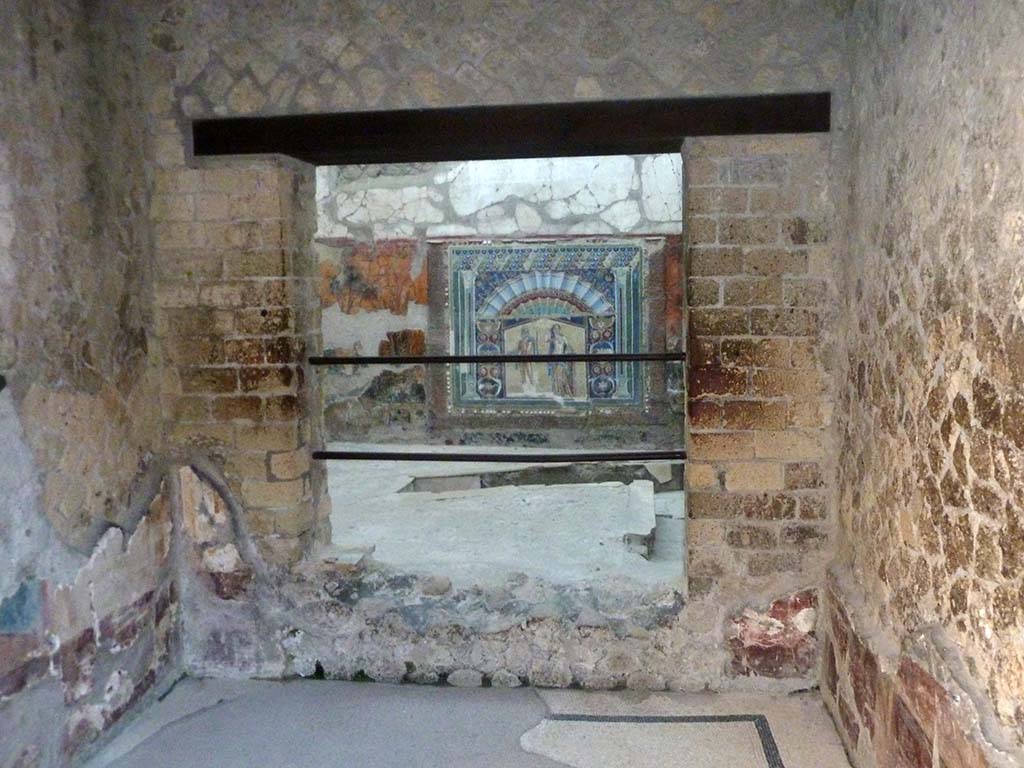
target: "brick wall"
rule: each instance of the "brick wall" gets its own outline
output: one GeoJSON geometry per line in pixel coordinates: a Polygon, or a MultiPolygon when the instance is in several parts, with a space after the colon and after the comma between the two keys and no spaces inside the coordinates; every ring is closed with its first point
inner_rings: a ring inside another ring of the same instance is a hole
{"type": "Polygon", "coordinates": [[[168,140],[166,155],[157,159],[165,165],[157,174],[153,201],[157,265],[157,329],[164,368],[162,398],[166,440],[186,458],[195,453],[210,455],[221,465],[231,489],[243,504],[246,523],[267,557],[278,563],[295,563],[327,524],[323,467],[312,465],[309,451],[321,428],[316,381],[304,365],[305,355],[319,349],[319,303],[316,298],[311,246],[314,223],[313,169],[279,161],[236,162],[193,169],[180,166],[180,145],[168,140]]]}
{"type": "Polygon", "coordinates": [[[684,148],[687,182],[689,348],[687,465],[691,594],[708,590],[726,574],[751,581],[787,575],[814,584],[819,580],[832,524],[826,458],[832,400],[828,351],[829,304],[833,297],[827,182],[828,139],[820,135],[688,140],[684,148]]]}

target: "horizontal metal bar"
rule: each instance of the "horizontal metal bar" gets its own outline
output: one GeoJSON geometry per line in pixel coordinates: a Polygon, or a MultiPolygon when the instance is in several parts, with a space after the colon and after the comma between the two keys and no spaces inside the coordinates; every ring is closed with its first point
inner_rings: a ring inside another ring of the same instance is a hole
{"type": "Polygon", "coordinates": [[[309,363],[315,366],[342,365],[396,365],[419,364],[531,363],[576,362],[642,362],[646,361],[675,362],[685,361],[685,352],[667,352],[665,353],[581,353],[542,355],[432,355],[410,356],[310,356],[309,363]]]}
{"type": "Polygon", "coordinates": [[[313,458],[320,460],[375,460],[467,462],[534,463],[575,463],[598,462],[649,461],[681,461],[686,459],[686,451],[680,450],[623,451],[570,453],[559,454],[549,453],[446,453],[439,451],[417,452],[377,451],[346,451],[325,450],[312,452],[313,458]]]}

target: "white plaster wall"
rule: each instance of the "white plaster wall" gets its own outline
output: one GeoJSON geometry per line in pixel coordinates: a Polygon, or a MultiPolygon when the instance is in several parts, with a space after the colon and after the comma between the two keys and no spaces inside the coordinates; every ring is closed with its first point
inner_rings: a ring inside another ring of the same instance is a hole
{"type": "Polygon", "coordinates": [[[333,167],[320,167],[317,172],[318,237],[368,239],[469,236],[498,237],[592,234],[676,234],[682,231],[682,166],[679,153],[648,156],[611,156],[471,161],[450,163],[333,167]]]}

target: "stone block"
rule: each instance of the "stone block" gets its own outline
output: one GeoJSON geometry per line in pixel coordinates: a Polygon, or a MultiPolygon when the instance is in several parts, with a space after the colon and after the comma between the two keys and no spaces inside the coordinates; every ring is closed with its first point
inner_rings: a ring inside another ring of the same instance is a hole
{"type": "Polygon", "coordinates": [[[702,308],[695,308],[690,312],[689,319],[691,334],[698,336],[716,336],[742,335],[750,333],[750,315],[747,310],[732,308],[702,308]]]}
{"type": "Polygon", "coordinates": [[[471,669],[458,669],[450,673],[447,677],[448,684],[457,687],[481,687],[483,680],[483,676],[479,671],[471,669]]]}
{"type": "Polygon", "coordinates": [[[701,491],[693,490],[687,498],[687,512],[691,521],[706,519],[729,519],[743,516],[749,504],[756,503],[756,497],[718,492],[701,491]]]}
{"type": "Polygon", "coordinates": [[[816,311],[798,308],[755,308],[750,310],[750,331],[753,335],[774,336],[816,336],[820,329],[820,317],[816,311]]]}
{"type": "Polygon", "coordinates": [[[205,422],[211,418],[210,399],[203,397],[183,397],[174,398],[170,406],[170,412],[172,419],[176,422],[205,422]]]}
{"type": "Polygon", "coordinates": [[[280,453],[271,453],[269,458],[271,475],[274,479],[283,480],[289,480],[298,478],[306,474],[310,467],[310,453],[308,449],[302,448],[296,450],[280,453]]]}
{"type": "MultiPolygon", "coordinates": [[[[240,250],[230,250],[222,254],[222,266],[224,278],[272,277],[289,275],[291,261],[290,256],[287,251],[277,248],[258,249],[253,248],[240,250]]],[[[222,271],[218,267],[218,275],[222,271]]]]}
{"type": "Polygon", "coordinates": [[[518,676],[506,669],[499,669],[491,675],[491,683],[492,687],[501,688],[516,688],[522,686],[522,681],[518,676]]]}
{"type": "Polygon", "coordinates": [[[824,382],[819,374],[815,371],[800,371],[770,369],[753,371],[750,378],[751,384],[751,394],[760,397],[774,398],[781,397],[808,397],[822,395],[824,388],[824,382]]]}
{"type": "Polygon", "coordinates": [[[747,430],[776,430],[784,428],[787,424],[787,418],[788,408],[786,403],[760,400],[739,400],[723,402],[723,425],[726,429],[747,430]]]}
{"type": "Polygon", "coordinates": [[[688,395],[694,399],[710,396],[744,395],[748,387],[748,379],[746,370],[739,368],[711,367],[702,368],[690,367],[689,372],[688,395]]]}
{"type": "Polygon", "coordinates": [[[689,215],[687,218],[687,230],[691,243],[698,244],[713,244],[718,242],[718,220],[710,216],[699,216],[689,215]]]}
{"type": "Polygon", "coordinates": [[[230,362],[225,355],[225,345],[221,338],[216,336],[182,335],[173,335],[163,341],[163,347],[166,353],[168,361],[176,365],[184,366],[201,365],[213,365],[230,362]]]}
{"type": "Polygon", "coordinates": [[[154,304],[160,308],[178,308],[195,306],[198,301],[198,287],[190,283],[175,283],[171,282],[157,286],[154,291],[154,304]]]}
{"type": "Polygon", "coordinates": [[[826,531],[817,526],[809,524],[793,524],[784,526],[781,539],[784,545],[804,551],[816,550],[824,547],[828,541],[828,536],[826,531]]]}
{"type": "Polygon", "coordinates": [[[713,159],[706,157],[698,157],[695,152],[693,154],[687,153],[686,158],[685,173],[688,184],[692,187],[718,184],[720,179],[719,167],[713,159]]]}
{"type": "Polygon", "coordinates": [[[774,248],[770,249],[752,249],[745,254],[743,267],[745,272],[752,275],[790,275],[806,273],[808,268],[808,259],[805,251],[781,248],[774,248]]]}
{"type": "Polygon", "coordinates": [[[242,396],[238,397],[223,397],[211,399],[212,417],[216,420],[222,421],[241,420],[257,421],[261,418],[262,408],[262,402],[260,398],[252,396],[242,396]]]}
{"type": "MultiPolygon", "coordinates": [[[[750,459],[755,457],[755,433],[691,433],[688,442],[688,457],[692,460],[706,460],[750,459]]],[[[767,456],[763,458],[776,458],[767,456]]]]}
{"type": "Polygon", "coordinates": [[[686,202],[688,214],[745,213],[748,208],[748,189],[738,187],[713,187],[707,188],[695,187],[688,191],[686,202]]]}
{"type": "Polygon", "coordinates": [[[827,221],[823,219],[817,219],[801,216],[797,216],[785,220],[782,224],[782,235],[785,242],[797,246],[801,246],[826,243],[829,238],[829,229],[827,221]]]}
{"type": "Polygon", "coordinates": [[[266,421],[290,421],[299,418],[302,414],[298,397],[294,395],[275,395],[264,399],[264,417],[266,421]]]}
{"type": "Polygon", "coordinates": [[[168,436],[169,441],[176,445],[186,445],[208,447],[230,446],[235,443],[233,425],[225,424],[180,423],[173,426],[168,436]]]}
{"type": "Polygon", "coordinates": [[[785,306],[796,307],[819,307],[826,304],[828,297],[827,285],[824,280],[815,278],[798,279],[794,278],[786,278],[782,286],[782,302],[785,306]]]}
{"type": "Polygon", "coordinates": [[[240,334],[262,336],[277,335],[294,331],[293,314],[290,308],[264,308],[258,309],[248,308],[239,310],[235,314],[236,332],[240,334]]]}
{"type": "Polygon", "coordinates": [[[181,370],[179,374],[182,392],[187,394],[194,393],[221,394],[237,391],[238,385],[237,369],[232,368],[207,367],[209,368],[189,368],[181,370]]]}
{"type": "Polygon", "coordinates": [[[766,577],[782,573],[793,573],[801,571],[803,565],[802,558],[797,553],[764,553],[758,552],[750,555],[747,564],[747,572],[749,576],[756,578],[766,577]]]}
{"type": "Polygon", "coordinates": [[[782,431],[762,431],[753,433],[752,438],[754,444],[756,457],[764,459],[776,459],[788,461],[818,461],[824,458],[823,435],[817,431],[780,430],[782,431]]]}
{"type": "Polygon", "coordinates": [[[240,425],[236,427],[236,435],[237,447],[244,450],[255,451],[261,450],[272,451],[287,451],[297,448],[300,444],[297,426],[293,424],[283,424],[279,425],[268,425],[254,426],[240,425]]]}
{"type": "Polygon", "coordinates": [[[273,514],[273,526],[275,535],[294,538],[300,537],[313,529],[316,522],[315,510],[308,504],[298,504],[284,509],[277,509],[273,514]]]}
{"type": "Polygon", "coordinates": [[[720,485],[717,468],[712,464],[690,462],[685,465],[684,474],[687,489],[718,489],[720,485]]]}
{"type": "Polygon", "coordinates": [[[224,358],[226,362],[242,365],[257,365],[265,362],[265,339],[228,339],[223,342],[224,358]]]}
{"type": "Polygon", "coordinates": [[[209,307],[190,307],[188,308],[169,308],[158,313],[157,318],[158,335],[162,337],[175,336],[186,339],[194,337],[218,337],[230,333],[234,328],[234,317],[232,312],[209,307]]]}
{"type": "Polygon", "coordinates": [[[704,278],[690,278],[687,282],[687,300],[688,306],[694,307],[719,305],[721,302],[720,289],[720,285],[718,281],[714,279],[704,278]]]}
{"type": "Polygon", "coordinates": [[[791,343],[791,355],[789,363],[791,368],[800,369],[815,369],[819,367],[820,359],[820,345],[815,339],[793,339],[791,343]]]}
{"type": "Polygon", "coordinates": [[[749,519],[766,520],[781,520],[795,518],[798,504],[797,498],[791,495],[783,493],[768,494],[764,493],[756,496],[747,496],[747,501],[743,504],[742,511],[743,516],[749,519]]]}
{"type": "Polygon", "coordinates": [[[724,217],[719,220],[718,229],[719,242],[724,244],[753,245],[772,244],[778,242],[780,231],[779,221],[770,217],[754,217],[724,217]]]}
{"type": "Polygon", "coordinates": [[[813,493],[799,495],[799,517],[803,520],[823,520],[827,518],[829,511],[827,498],[825,494],[813,493]]]}
{"type": "Polygon", "coordinates": [[[238,369],[238,376],[240,388],[243,392],[256,392],[270,394],[294,392],[296,382],[296,369],[288,366],[278,366],[274,367],[245,367],[238,369]]]}
{"type": "Polygon", "coordinates": [[[201,286],[199,290],[199,297],[198,302],[200,306],[208,306],[222,308],[240,307],[248,304],[244,297],[244,285],[240,283],[215,283],[201,286]]]}
{"type": "Polygon", "coordinates": [[[204,192],[194,194],[195,208],[195,218],[199,221],[222,221],[227,219],[229,215],[229,198],[227,194],[222,192],[204,192]]]}
{"type": "Polygon", "coordinates": [[[773,338],[749,338],[745,339],[723,339],[721,343],[722,364],[744,366],[759,367],[782,368],[786,366],[790,359],[790,340],[773,338]]]}
{"type": "Polygon", "coordinates": [[[788,172],[789,162],[785,156],[771,155],[765,156],[753,155],[732,157],[727,162],[729,182],[733,184],[754,185],[769,185],[776,186],[785,184],[788,172]]]}
{"type": "Polygon", "coordinates": [[[725,488],[731,492],[756,492],[780,490],[784,487],[784,465],[777,462],[731,462],[725,465],[725,488]]]}
{"type": "Polygon", "coordinates": [[[806,400],[791,400],[789,404],[787,427],[801,429],[815,429],[827,426],[830,422],[834,405],[824,394],[817,398],[806,400]]]}
{"type": "Polygon", "coordinates": [[[777,306],[783,302],[783,283],[776,277],[735,277],[724,281],[723,305],[728,306],[777,306]]]}
{"type": "MultiPolygon", "coordinates": [[[[726,276],[742,274],[743,270],[743,253],[741,249],[736,247],[691,247],[689,252],[690,256],[690,275],[695,276],[726,276]]],[[[691,232],[691,243],[701,242],[692,239],[691,232]]]]}
{"type": "Polygon", "coordinates": [[[722,425],[722,404],[716,401],[692,399],[688,402],[688,414],[689,426],[693,429],[719,429],[722,425]]]}
{"type": "Polygon", "coordinates": [[[774,549],[778,544],[778,536],[774,529],[770,528],[751,525],[731,525],[728,529],[726,535],[726,541],[729,546],[738,549],[774,549]]]}
{"type": "Polygon", "coordinates": [[[290,336],[284,336],[263,341],[265,359],[268,364],[301,363],[305,355],[305,343],[302,339],[290,336]]]}
{"type": "Polygon", "coordinates": [[[242,484],[242,494],[247,506],[267,508],[281,508],[295,506],[301,503],[304,495],[304,482],[301,478],[287,481],[273,481],[245,480],[242,484]]]}
{"type": "Polygon", "coordinates": [[[803,191],[797,187],[790,186],[783,188],[759,187],[750,189],[749,194],[751,213],[769,213],[774,214],[795,212],[801,210],[803,203],[803,191]]]}

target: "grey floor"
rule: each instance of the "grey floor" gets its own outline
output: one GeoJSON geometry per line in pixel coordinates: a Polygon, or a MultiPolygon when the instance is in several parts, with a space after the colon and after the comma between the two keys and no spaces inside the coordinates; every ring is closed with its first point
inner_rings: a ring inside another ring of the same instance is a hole
{"type": "Polygon", "coordinates": [[[817,695],[688,694],[479,689],[323,681],[239,681],[183,680],[162,700],[139,715],[87,768],[161,768],[165,766],[216,766],[220,768],[288,768],[438,766],[446,768],[575,766],[581,768],[639,768],[681,765],[692,768],[849,768],[837,735],[817,695]],[[783,762],[769,760],[751,723],[721,722],[721,715],[766,715],[783,762]]]}

